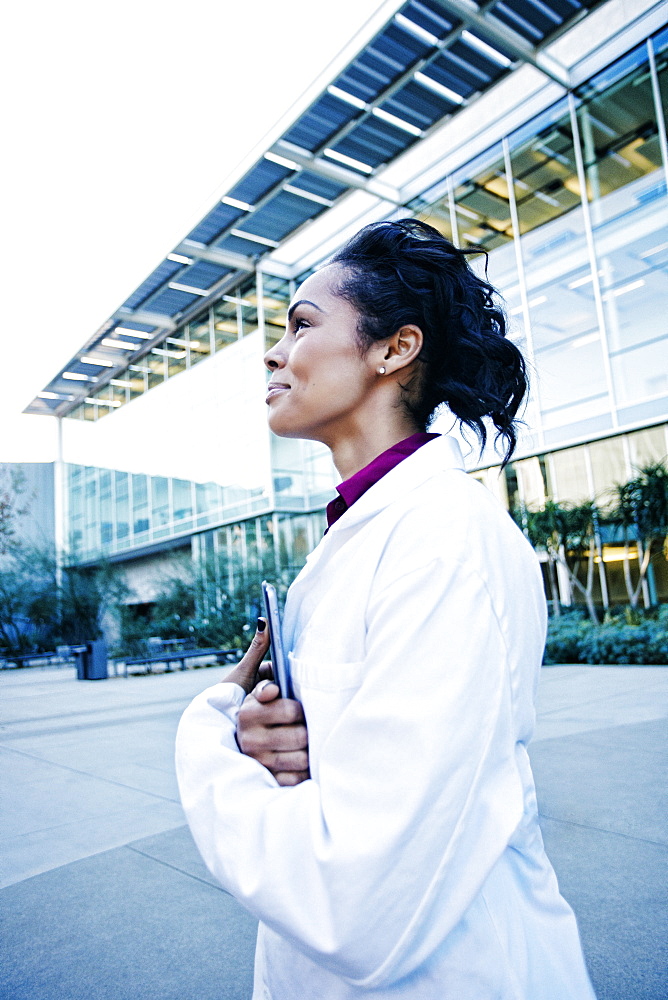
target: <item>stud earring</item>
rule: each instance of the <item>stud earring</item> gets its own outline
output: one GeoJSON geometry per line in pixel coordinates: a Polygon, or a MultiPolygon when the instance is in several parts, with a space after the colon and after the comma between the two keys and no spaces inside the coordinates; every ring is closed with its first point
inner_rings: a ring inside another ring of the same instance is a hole
{"type": "Polygon", "coordinates": [[[378,371],[379,374],[383,375],[386,373],[386,369],[385,366],[381,366],[378,371]]]}

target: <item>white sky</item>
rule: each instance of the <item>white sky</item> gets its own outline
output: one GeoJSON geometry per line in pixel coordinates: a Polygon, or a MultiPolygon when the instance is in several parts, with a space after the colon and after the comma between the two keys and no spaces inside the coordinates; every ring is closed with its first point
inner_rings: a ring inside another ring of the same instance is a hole
{"type": "Polygon", "coordinates": [[[0,48],[0,83],[3,95],[0,272],[3,277],[1,325],[0,461],[52,461],[55,457],[55,419],[24,415],[20,412],[224,192],[224,181],[381,5],[380,0],[337,0],[335,6],[311,0],[116,0],[110,5],[81,0],[26,0],[5,10],[0,48]]]}

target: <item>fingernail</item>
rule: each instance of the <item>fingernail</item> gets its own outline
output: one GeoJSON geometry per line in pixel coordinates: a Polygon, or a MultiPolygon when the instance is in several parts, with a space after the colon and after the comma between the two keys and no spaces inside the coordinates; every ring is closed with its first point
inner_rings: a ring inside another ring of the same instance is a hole
{"type": "Polygon", "coordinates": [[[255,688],[254,693],[256,695],[263,691],[272,681],[267,679],[262,681],[257,684],[255,688]]]}
{"type": "Polygon", "coordinates": [[[262,633],[265,631],[267,623],[264,618],[261,617],[257,619],[257,632],[262,633]]]}

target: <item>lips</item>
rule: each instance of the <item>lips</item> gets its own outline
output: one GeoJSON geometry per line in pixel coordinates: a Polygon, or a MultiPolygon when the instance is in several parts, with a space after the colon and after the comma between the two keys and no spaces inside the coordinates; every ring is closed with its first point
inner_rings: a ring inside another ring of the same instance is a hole
{"type": "Polygon", "coordinates": [[[284,392],[289,390],[290,386],[286,384],[270,382],[267,387],[266,403],[268,404],[270,400],[284,392]]]}

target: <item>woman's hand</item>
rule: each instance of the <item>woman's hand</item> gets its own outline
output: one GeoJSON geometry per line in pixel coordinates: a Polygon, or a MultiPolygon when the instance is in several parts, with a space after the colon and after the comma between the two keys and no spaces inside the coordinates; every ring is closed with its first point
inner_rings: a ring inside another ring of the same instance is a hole
{"type": "Polygon", "coordinates": [[[225,678],[225,682],[235,683],[242,687],[248,695],[263,677],[271,677],[271,670],[268,664],[263,665],[263,659],[269,648],[269,633],[265,618],[258,618],[257,629],[248,649],[238,664],[225,678]]]}
{"type": "Polygon", "coordinates": [[[260,682],[244,701],[239,711],[237,723],[237,742],[243,753],[254,758],[272,773],[280,786],[296,785],[310,777],[308,757],[308,738],[303,709],[299,702],[291,699],[279,698],[279,687],[271,681],[265,680],[260,682]]]}

